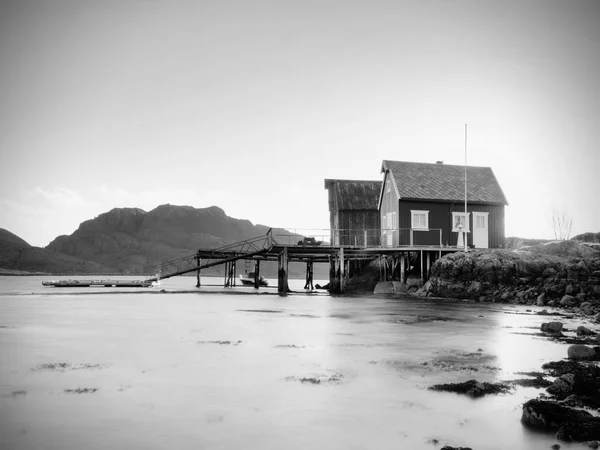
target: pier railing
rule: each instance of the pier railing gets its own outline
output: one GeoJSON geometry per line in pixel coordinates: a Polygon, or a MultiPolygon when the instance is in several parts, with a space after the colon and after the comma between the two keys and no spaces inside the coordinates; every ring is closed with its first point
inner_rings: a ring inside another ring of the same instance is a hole
{"type": "Polygon", "coordinates": [[[442,229],[435,228],[423,229],[402,228],[398,229],[286,229],[289,233],[279,233],[273,237],[279,245],[294,246],[325,246],[361,248],[372,247],[456,247],[443,242],[442,229]]]}

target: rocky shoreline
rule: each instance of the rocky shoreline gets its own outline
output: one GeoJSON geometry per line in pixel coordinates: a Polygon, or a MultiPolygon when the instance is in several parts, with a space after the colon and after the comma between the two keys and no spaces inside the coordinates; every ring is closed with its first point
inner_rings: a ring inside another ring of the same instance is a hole
{"type": "Polygon", "coordinates": [[[438,260],[432,265],[429,278],[425,285],[413,291],[418,295],[466,299],[483,302],[501,302],[556,307],[570,313],[594,316],[600,321],[600,250],[576,241],[561,241],[516,250],[496,249],[452,253],[438,260]]]}

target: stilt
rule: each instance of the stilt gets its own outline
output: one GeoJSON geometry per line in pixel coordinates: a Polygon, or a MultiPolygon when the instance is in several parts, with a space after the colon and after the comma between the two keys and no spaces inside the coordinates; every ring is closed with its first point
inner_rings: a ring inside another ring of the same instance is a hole
{"type": "Polygon", "coordinates": [[[431,255],[429,251],[427,251],[427,266],[426,277],[428,280],[430,271],[431,265],[431,255]]]}
{"type": "Polygon", "coordinates": [[[423,250],[421,250],[420,253],[420,277],[421,275],[420,282],[422,286],[424,283],[424,267],[423,254],[423,250]]]}
{"type": "Polygon", "coordinates": [[[307,261],[306,274],[306,282],[304,288],[305,289],[307,289],[314,290],[313,281],[313,261],[311,260],[307,261]]]}
{"type": "Polygon", "coordinates": [[[224,287],[235,287],[236,283],[236,261],[231,261],[228,263],[226,263],[225,270],[225,280],[224,287]]]}
{"type": "Polygon", "coordinates": [[[329,292],[334,292],[335,274],[336,270],[335,263],[335,258],[332,254],[329,257],[329,265],[330,263],[329,270],[329,292]]]}
{"type": "Polygon", "coordinates": [[[406,270],[405,269],[405,257],[404,253],[402,253],[400,259],[400,280],[401,284],[404,284],[406,280],[405,279],[406,270]]]}
{"type": "Polygon", "coordinates": [[[287,247],[284,247],[283,251],[278,257],[278,267],[279,265],[278,274],[278,293],[281,295],[285,295],[289,291],[288,278],[288,251],[287,247]]]}
{"type": "Polygon", "coordinates": [[[344,248],[342,247],[341,246],[339,254],[340,264],[339,262],[340,268],[340,293],[344,293],[345,291],[346,277],[345,278],[346,270],[345,272],[346,265],[344,259],[344,248]]]}
{"type": "Polygon", "coordinates": [[[254,285],[255,289],[258,289],[260,284],[259,282],[260,278],[260,271],[259,273],[260,267],[260,262],[258,259],[255,262],[254,275],[254,285]]]}
{"type": "Polygon", "coordinates": [[[196,286],[197,288],[201,287],[200,271],[201,259],[198,255],[196,258],[197,268],[197,282],[196,286]]]}

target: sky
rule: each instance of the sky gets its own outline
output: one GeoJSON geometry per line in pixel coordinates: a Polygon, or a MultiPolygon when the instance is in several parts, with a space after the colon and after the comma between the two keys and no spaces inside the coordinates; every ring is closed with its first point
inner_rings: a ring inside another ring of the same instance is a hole
{"type": "Polygon", "coordinates": [[[593,0],[412,0],[217,0],[213,1],[109,0],[0,0],[0,225],[36,246],[45,246],[57,236],[74,232],[82,222],[117,207],[138,207],[148,211],[164,203],[202,208],[217,205],[230,216],[260,224],[297,230],[330,228],[325,178],[381,180],[381,160],[465,164],[465,123],[468,127],[467,164],[492,168],[507,198],[506,236],[553,238],[552,212],[564,213],[573,219],[572,234],[600,230],[600,84],[600,2],[593,0]]]}

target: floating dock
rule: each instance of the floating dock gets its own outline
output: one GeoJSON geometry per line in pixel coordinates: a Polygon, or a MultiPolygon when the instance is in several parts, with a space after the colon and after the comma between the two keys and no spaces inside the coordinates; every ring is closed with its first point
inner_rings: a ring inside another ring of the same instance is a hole
{"type": "Polygon", "coordinates": [[[152,282],[145,280],[74,280],[70,279],[68,280],[56,280],[42,281],[42,285],[52,287],[112,287],[129,288],[152,287],[152,282]]]}

